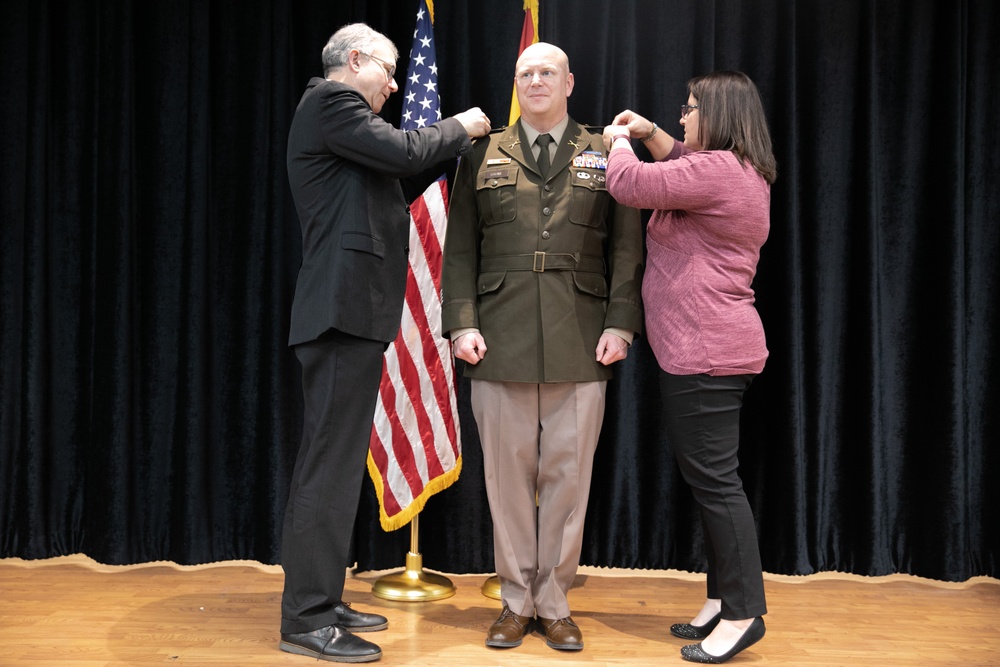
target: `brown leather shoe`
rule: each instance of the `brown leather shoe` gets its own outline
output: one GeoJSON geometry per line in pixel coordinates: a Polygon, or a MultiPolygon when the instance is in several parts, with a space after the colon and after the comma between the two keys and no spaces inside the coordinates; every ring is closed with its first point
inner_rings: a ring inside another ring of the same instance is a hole
{"type": "Polygon", "coordinates": [[[521,645],[523,637],[530,629],[533,619],[534,618],[516,615],[505,604],[502,613],[489,629],[487,634],[486,645],[490,647],[503,648],[511,648],[521,645]]]}
{"type": "Polygon", "coordinates": [[[581,650],[583,646],[582,633],[571,617],[553,620],[538,617],[538,620],[546,636],[546,642],[549,647],[560,650],[581,650]]]}

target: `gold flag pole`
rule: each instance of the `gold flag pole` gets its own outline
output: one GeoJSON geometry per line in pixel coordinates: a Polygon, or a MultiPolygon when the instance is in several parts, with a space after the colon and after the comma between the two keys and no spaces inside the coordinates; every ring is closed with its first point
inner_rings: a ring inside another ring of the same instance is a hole
{"type": "Polygon", "coordinates": [[[405,570],[380,577],[372,586],[372,594],[377,597],[390,600],[422,602],[444,599],[454,595],[457,589],[448,578],[433,573],[425,572],[422,567],[422,557],[418,550],[419,513],[412,518],[410,523],[411,527],[410,550],[407,554],[405,570]]]}

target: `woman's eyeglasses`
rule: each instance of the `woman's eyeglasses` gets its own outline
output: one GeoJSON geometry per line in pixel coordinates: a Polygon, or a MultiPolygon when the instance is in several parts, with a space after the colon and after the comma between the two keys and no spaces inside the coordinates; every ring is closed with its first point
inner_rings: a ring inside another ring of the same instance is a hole
{"type": "Polygon", "coordinates": [[[685,104],[681,106],[681,117],[686,118],[692,110],[696,110],[700,107],[697,105],[689,105],[685,104]]]}

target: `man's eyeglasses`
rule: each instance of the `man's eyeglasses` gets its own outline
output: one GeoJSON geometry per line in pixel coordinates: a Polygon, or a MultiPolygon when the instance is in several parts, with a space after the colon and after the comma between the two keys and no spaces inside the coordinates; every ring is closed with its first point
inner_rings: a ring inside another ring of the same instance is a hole
{"type": "Polygon", "coordinates": [[[684,104],[686,105],[681,105],[681,117],[686,118],[692,110],[698,109],[700,107],[697,105],[690,105],[684,104]]]}
{"type": "Polygon", "coordinates": [[[396,72],[396,66],[372,54],[362,52],[362,54],[380,63],[387,76],[387,83],[393,79],[396,72]]]}

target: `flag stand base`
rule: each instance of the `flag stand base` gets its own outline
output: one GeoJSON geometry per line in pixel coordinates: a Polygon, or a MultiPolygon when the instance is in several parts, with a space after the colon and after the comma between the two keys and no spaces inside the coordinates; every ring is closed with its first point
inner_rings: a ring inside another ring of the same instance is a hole
{"type": "Polygon", "coordinates": [[[443,599],[453,596],[456,590],[450,580],[445,577],[423,571],[422,566],[422,556],[417,553],[409,552],[406,557],[406,567],[404,571],[380,577],[373,585],[372,594],[377,597],[390,600],[405,601],[431,601],[443,599]]]}
{"type": "Polygon", "coordinates": [[[489,578],[482,584],[481,591],[482,595],[489,598],[499,600],[501,599],[501,585],[498,576],[495,575],[489,578]]]}
{"type": "Polygon", "coordinates": [[[382,576],[372,585],[372,594],[376,597],[389,600],[421,602],[444,599],[454,595],[457,589],[448,578],[433,573],[425,572],[422,567],[422,555],[418,552],[417,545],[418,517],[411,519],[411,548],[406,557],[406,566],[404,571],[382,576]]]}

